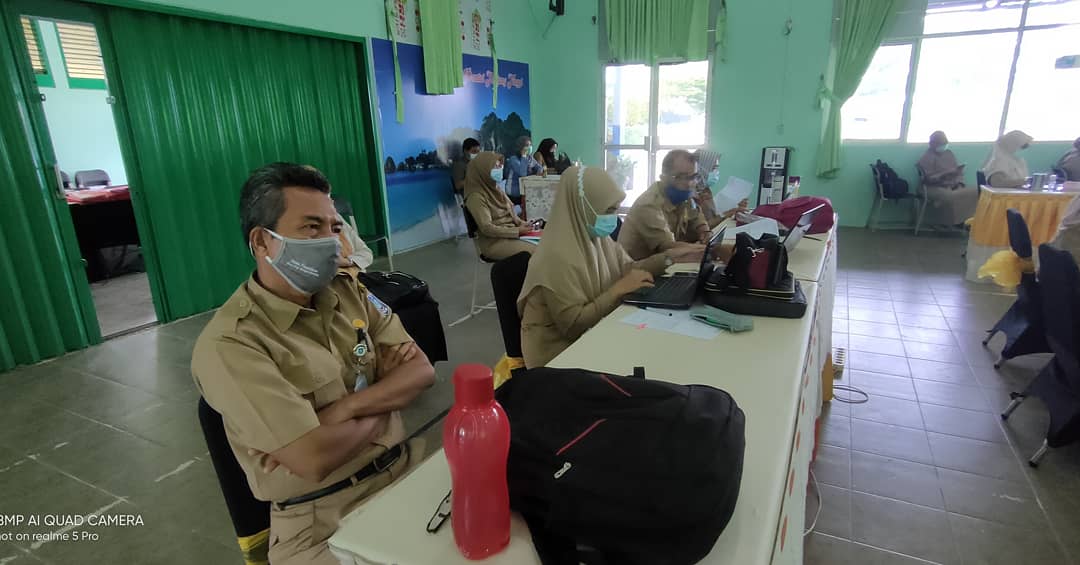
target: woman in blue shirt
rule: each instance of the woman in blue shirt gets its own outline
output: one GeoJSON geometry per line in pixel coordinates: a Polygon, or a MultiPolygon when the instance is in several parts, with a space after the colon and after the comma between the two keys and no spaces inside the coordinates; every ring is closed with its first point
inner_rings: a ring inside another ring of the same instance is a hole
{"type": "Polygon", "coordinates": [[[505,178],[509,180],[506,186],[506,191],[510,199],[514,204],[521,205],[520,177],[539,175],[547,176],[544,167],[538,163],[532,155],[533,150],[530,136],[522,136],[516,141],[515,154],[509,157],[506,162],[505,178]]]}

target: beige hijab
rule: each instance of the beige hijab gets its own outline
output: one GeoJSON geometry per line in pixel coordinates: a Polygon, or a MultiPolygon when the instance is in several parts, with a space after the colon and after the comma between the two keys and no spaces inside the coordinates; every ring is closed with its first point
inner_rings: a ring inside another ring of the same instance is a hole
{"type": "Polygon", "coordinates": [[[523,310],[526,298],[539,287],[544,287],[569,301],[585,303],[591,301],[608,289],[622,276],[625,268],[632,261],[624,249],[609,237],[593,237],[589,229],[596,219],[594,211],[601,214],[624,199],[626,195],[603,169],[574,166],[563,172],[552,209],[540,243],[530,262],[526,278],[518,299],[519,313],[523,310]],[[581,193],[591,206],[591,211],[584,203],[581,193]]]}
{"type": "Polygon", "coordinates": [[[491,172],[499,162],[503,160],[503,155],[494,152],[486,151],[480,153],[469,162],[466,171],[464,186],[464,197],[467,201],[473,194],[478,195],[492,207],[504,208],[512,213],[513,209],[513,204],[491,176],[491,172]]]}
{"type": "Polygon", "coordinates": [[[999,137],[992,148],[990,154],[981,168],[988,181],[993,174],[1001,173],[1010,179],[1025,179],[1028,175],[1028,168],[1026,162],[1016,154],[1023,146],[1031,143],[1034,138],[1019,130],[1013,130],[999,137]]]}

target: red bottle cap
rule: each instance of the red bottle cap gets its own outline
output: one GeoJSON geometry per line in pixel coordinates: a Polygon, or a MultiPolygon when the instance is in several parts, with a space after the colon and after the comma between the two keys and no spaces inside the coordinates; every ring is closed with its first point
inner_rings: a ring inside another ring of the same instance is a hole
{"type": "Polygon", "coordinates": [[[474,406],[489,403],[494,399],[494,379],[492,371],[489,367],[481,364],[462,364],[456,368],[453,377],[455,403],[464,406],[474,406]]]}

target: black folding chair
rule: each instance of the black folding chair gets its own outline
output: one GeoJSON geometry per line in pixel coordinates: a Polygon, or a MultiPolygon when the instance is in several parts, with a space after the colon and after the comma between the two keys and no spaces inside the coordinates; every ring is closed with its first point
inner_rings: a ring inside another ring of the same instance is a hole
{"type": "Polygon", "coordinates": [[[200,423],[209,452],[237,537],[238,542],[246,565],[265,565],[268,561],[270,514],[270,503],[255,499],[243,470],[237,461],[229,445],[225,431],[222,416],[211,407],[201,396],[198,403],[198,414],[200,423]]]}
{"type": "Polygon", "coordinates": [[[1054,355],[1023,393],[1011,393],[1013,400],[1000,417],[1007,419],[1020,403],[1030,395],[1038,396],[1048,408],[1050,422],[1044,443],[1029,460],[1029,465],[1035,468],[1048,449],[1064,446],[1080,438],[1080,340],[1080,271],[1070,253],[1044,244],[1039,247],[1040,258],[1039,281],[1042,291],[1047,340],[1054,355]]]}
{"type": "Polygon", "coordinates": [[[495,262],[492,266],[490,276],[502,335],[507,357],[518,358],[522,357],[521,344],[521,322],[517,307],[517,300],[523,286],[531,254],[522,252],[508,258],[495,262]]]}
{"type": "MultiPolygon", "coordinates": [[[[1039,284],[1034,273],[1023,273],[1017,292],[1017,299],[997,323],[991,328],[983,342],[984,347],[999,332],[1006,334],[1006,342],[994,367],[999,368],[1005,361],[1021,355],[1050,352],[1050,348],[1046,341],[1043,320],[1042,303],[1039,284]]],[[[1016,209],[1009,209],[1006,214],[1011,248],[1020,258],[1030,260],[1032,256],[1032,246],[1028,228],[1021,214],[1016,209]]]]}

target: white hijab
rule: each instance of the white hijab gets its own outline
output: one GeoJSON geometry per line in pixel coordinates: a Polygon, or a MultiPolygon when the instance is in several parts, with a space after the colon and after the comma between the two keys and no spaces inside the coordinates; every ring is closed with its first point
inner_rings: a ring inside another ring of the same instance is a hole
{"type": "Polygon", "coordinates": [[[1028,175],[1028,168],[1026,162],[1015,154],[1023,147],[1031,143],[1034,138],[1019,130],[1014,130],[1000,136],[993,146],[989,156],[981,168],[988,181],[992,175],[1000,173],[1011,179],[1025,179],[1028,175]]]}

